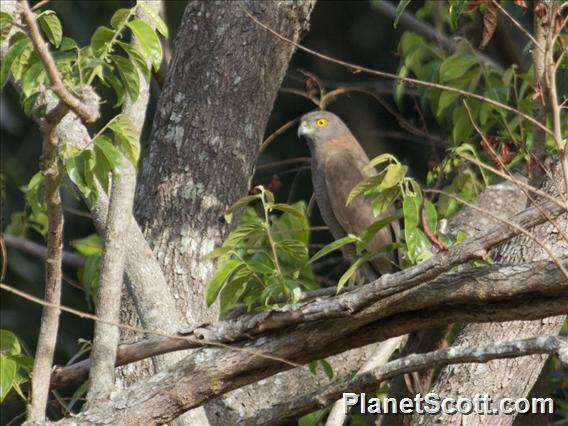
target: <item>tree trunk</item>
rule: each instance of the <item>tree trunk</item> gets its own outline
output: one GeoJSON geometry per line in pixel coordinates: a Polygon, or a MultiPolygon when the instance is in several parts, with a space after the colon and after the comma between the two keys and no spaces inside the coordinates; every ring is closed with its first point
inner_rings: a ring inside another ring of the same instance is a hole
{"type": "MultiPolygon", "coordinates": [[[[223,221],[223,214],[230,205],[248,192],[258,152],[273,103],[294,49],[291,45],[280,40],[257,25],[246,15],[245,10],[287,37],[297,42],[307,30],[309,16],[316,1],[307,0],[299,2],[211,2],[193,1],[187,5],[174,45],[174,53],[155,116],[149,145],[142,168],[135,208],[135,215],[161,266],[183,322],[173,326],[179,330],[217,320],[218,311],[205,305],[205,289],[215,270],[215,264],[201,259],[222,242],[232,227],[223,221]]],[[[153,366],[148,362],[126,367],[122,375],[126,383],[132,383],[154,371],[154,366],[160,369],[183,357],[183,352],[156,358],[153,366]]],[[[135,325],[140,312],[150,308],[139,301],[134,312],[133,296],[123,304],[123,319],[135,325]]],[[[202,417],[187,420],[186,424],[207,421],[202,417]]]]}
{"type": "MultiPolygon", "coordinates": [[[[476,394],[488,394],[495,402],[505,397],[512,398],[523,398],[528,395],[539,376],[548,356],[534,355],[515,359],[493,361],[486,364],[467,364],[450,366],[443,369],[432,391],[440,395],[456,398],[461,397],[472,397],[476,394]]],[[[483,345],[491,342],[532,337],[543,335],[557,335],[562,327],[566,316],[558,316],[535,321],[520,321],[482,324],[468,324],[459,335],[455,345],[483,345]]],[[[548,254],[533,239],[521,234],[493,250],[492,256],[497,263],[520,263],[550,258],[548,254]]],[[[511,425],[515,419],[515,415],[477,415],[473,414],[465,416],[460,414],[448,415],[439,414],[434,416],[415,416],[415,424],[436,424],[440,422],[450,425],[511,425]]],[[[557,257],[568,255],[568,241],[564,240],[555,225],[548,221],[531,230],[534,236],[549,247],[557,257]]],[[[556,180],[555,184],[548,179],[541,188],[562,200],[558,187],[566,197],[566,190],[558,160],[551,174],[556,180]]],[[[564,213],[555,220],[557,226],[564,230],[568,229],[568,214],[564,213]]]]}

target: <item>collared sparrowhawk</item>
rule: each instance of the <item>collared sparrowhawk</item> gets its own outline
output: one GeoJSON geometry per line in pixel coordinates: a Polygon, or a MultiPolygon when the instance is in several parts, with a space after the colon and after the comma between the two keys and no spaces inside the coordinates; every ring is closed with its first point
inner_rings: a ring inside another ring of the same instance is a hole
{"type": "MultiPolygon", "coordinates": [[[[363,149],[344,122],[334,114],[326,111],[315,111],[302,116],[298,130],[298,136],[306,136],[311,154],[312,179],[316,200],[323,219],[336,239],[352,234],[359,235],[365,228],[382,218],[394,215],[394,210],[392,206],[377,217],[374,216],[371,203],[362,196],[357,197],[346,207],[346,201],[352,189],[363,180],[376,174],[375,168],[363,170],[370,160],[363,149]]],[[[368,250],[374,253],[383,252],[388,244],[399,240],[399,223],[395,220],[380,230],[369,243],[368,250]]],[[[384,256],[376,256],[369,261],[376,274],[393,273],[397,268],[392,262],[395,258],[390,259],[384,256]]],[[[355,248],[351,245],[344,248],[343,252],[350,261],[355,257],[355,248]]]]}

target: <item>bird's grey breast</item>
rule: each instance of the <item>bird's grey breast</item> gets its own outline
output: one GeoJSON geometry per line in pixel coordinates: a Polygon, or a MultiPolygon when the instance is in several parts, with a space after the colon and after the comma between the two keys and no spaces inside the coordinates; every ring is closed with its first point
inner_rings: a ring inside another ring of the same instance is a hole
{"type": "Polygon", "coordinates": [[[322,218],[329,228],[335,239],[341,238],[347,235],[344,229],[338,222],[333,212],[333,210],[328,197],[328,190],[326,181],[325,156],[316,155],[316,153],[312,151],[311,159],[312,179],[313,187],[316,199],[322,218]]]}

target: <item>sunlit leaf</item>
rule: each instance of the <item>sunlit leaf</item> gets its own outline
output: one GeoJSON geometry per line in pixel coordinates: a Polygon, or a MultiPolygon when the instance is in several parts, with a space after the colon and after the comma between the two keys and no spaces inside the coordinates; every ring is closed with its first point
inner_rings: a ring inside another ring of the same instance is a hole
{"type": "Polygon", "coordinates": [[[131,9],[123,8],[116,10],[111,19],[111,25],[115,30],[119,30],[121,26],[125,24],[131,14],[131,9]]]}
{"type": "Polygon", "coordinates": [[[162,48],[160,40],[150,25],[140,19],[136,19],[127,23],[128,26],[132,31],[136,37],[144,54],[150,59],[155,71],[159,69],[162,59],[162,48]]]}
{"type": "Polygon", "coordinates": [[[93,142],[95,146],[95,150],[99,150],[104,156],[107,160],[113,172],[120,173],[122,165],[122,159],[120,153],[117,149],[112,143],[108,137],[104,136],[98,136],[93,142]]]}
{"type": "Polygon", "coordinates": [[[39,15],[38,20],[43,31],[46,35],[48,39],[55,47],[59,47],[61,43],[63,33],[60,21],[54,12],[50,10],[43,13],[39,15]]]}
{"type": "Polygon", "coordinates": [[[167,26],[160,16],[158,12],[151,6],[147,3],[143,1],[139,1],[137,4],[142,7],[142,8],[148,15],[156,27],[156,28],[165,38],[169,38],[169,32],[167,26]]]}
{"type": "Polygon", "coordinates": [[[70,245],[76,249],[81,255],[85,256],[89,256],[98,255],[102,254],[102,244],[100,236],[97,234],[92,234],[80,239],[71,240],[70,245]]]}
{"type": "Polygon", "coordinates": [[[348,244],[354,243],[362,240],[357,236],[350,234],[349,235],[334,241],[324,247],[315,254],[309,261],[309,263],[312,263],[332,252],[348,244]]]}
{"type": "Polygon", "coordinates": [[[31,46],[31,42],[27,37],[16,42],[10,46],[3,59],[1,64],[0,73],[0,87],[2,90],[7,81],[9,73],[14,62],[26,48],[31,46]]]}
{"type": "Polygon", "coordinates": [[[96,30],[91,39],[90,45],[92,49],[94,55],[99,56],[108,50],[109,44],[113,38],[115,31],[109,28],[104,26],[100,26],[96,30]]]}
{"type": "Polygon", "coordinates": [[[20,344],[18,339],[14,333],[8,330],[0,329],[0,354],[6,356],[20,354],[21,350],[20,344]]]}
{"type": "Polygon", "coordinates": [[[134,65],[130,61],[123,57],[118,55],[110,55],[111,60],[115,63],[124,86],[133,102],[137,100],[140,92],[140,88],[139,75],[137,70],[134,65]]]}
{"type": "Polygon", "coordinates": [[[17,366],[16,362],[0,354],[0,402],[2,402],[12,387],[15,379],[17,370],[17,366]]]}
{"type": "Polygon", "coordinates": [[[231,275],[238,269],[236,268],[241,268],[244,266],[240,260],[235,259],[231,259],[221,265],[212,279],[209,283],[206,290],[206,302],[208,306],[211,306],[215,301],[217,297],[223,286],[231,275]]]}

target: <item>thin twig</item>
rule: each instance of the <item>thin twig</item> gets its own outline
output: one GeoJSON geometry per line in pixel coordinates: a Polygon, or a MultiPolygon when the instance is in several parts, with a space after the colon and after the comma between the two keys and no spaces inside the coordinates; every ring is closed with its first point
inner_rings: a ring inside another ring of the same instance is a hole
{"type": "Polygon", "coordinates": [[[280,39],[311,55],[319,58],[345,67],[352,71],[359,72],[363,72],[409,83],[456,93],[474,99],[481,101],[514,113],[522,117],[547,133],[554,136],[553,132],[533,117],[518,110],[510,106],[481,95],[441,84],[433,83],[417,79],[405,77],[390,73],[369,68],[334,58],[308,48],[288,38],[276,31],[257,19],[247,10],[243,8],[244,12],[252,21],[280,39]]]}
{"type": "Polygon", "coordinates": [[[350,375],[342,377],[321,389],[292,401],[288,401],[259,411],[254,416],[240,422],[238,426],[266,425],[271,424],[276,420],[283,423],[327,405],[341,397],[343,392],[358,394],[365,392],[369,392],[378,388],[380,383],[402,374],[425,370],[452,364],[471,363],[486,363],[494,359],[513,358],[537,354],[559,354],[567,349],[568,343],[567,337],[551,336],[541,336],[535,338],[495,343],[480,347],[470,346],[460,346],[442,349],[422,354],[414,354],[392,361],[381,367],[354,376],[350,375]]]}
{"type": "Polygon", "coordinates": [[[540,45],[533,35],[528,31],[512,16],[504,9],[498,1],[492,0],[492,4],[498,8],[511,22],[515,26],[527,37],[537,48],[543,52],[545,51],[544,47],[540,45]]]}
{"type": "MultiPolygon", "coordinates": [[[[440,45],[445,49],[452,51],[456,49],[456,42],[451,38],[434,28],[426,22],[418,19],[405,9],[398,19],[398,24],[440,45]]],[[[373,8],[377,10],[394,21],[397,6],[389,1],[382,0],[380,1],[373,2],[373,8]]],[[[491,65],[497,69],[503,72],[503,67],[485,54],[479,52],[475,52],[476,55],[486,63],[491,65]]]]}
{"type": "Polygon", "coordinates": [[[82,102],[67,90],[63,83],[59,74],[54,60],[50,53],[47,45],[41,36],[36,19],[26,0],[20,0],[22,18],[27,27],[27,32],[34,46],[35,50],[44,66],[48,77],[51,83],[51,88],[63,102],[65,106],[74,112],[86,123],[94,123],[99,117],[99,112],[98,105],[87,105],[82,102]]]}
{"type": "Polygon", "coordinates": [[[299,121],[300,117],[297,117],[287,122],[275,131],[268,137],[263,141],[259,150],[259,153],[261,153],[280,135],[299,121]]]}
{"type": "Polygon", "coordinates": [[[50,2],[52,0],[42,0],[32,7],[31,10],[32,11],[34,12],[50,2]]]}
{"type": "MultiPolygon", "coordinates": [[[[22,237],[18,237],[8,234],[1,234],[0,240],[5,241],[5,243],[8,248],[12,248],[42,259],[47,259],[47,247],[22,237]]],[[[83,267],[85,263],[85,259],[84,257],[71,252],[64,251],[62,262],[66,265],[75,268],[83,267]]]]}
{"type": "Polygon", "coordinates": [[[506,218],[500,217],[485,209],[479,207],[453,194],[441,190],[429,189],[424,189],[424,192],[431,192],[447,196],[465,205],[490,217],[496,221],[503,223],[533,240],[548,254],[562,272],[568,281],[568,272],[562,263],[549,247],[524,228],[506,218]]]}
{"type": "MultiPolygon", "coordinates": [[[[101,323],[114,326],[122,329],[144,334],[148,334],[183,342],[178,349],[188,349],[206,346],[213,346],[245,353],[255,356],[262,357],[276,361],[295,367],[303,367],[302,365],[279,357],[240,347],[229,345],[200,338],[198,339],[186,336],[169,334],[158,331],[128,325],[105,320],[87,312],[77,310],[63,305],[50,303],[15,288],[4,283],[0,283],[0,289],[7,291],[31,302],[38,304],[42,306],[59,310],[72,314],[84,319],[89,319],[101,323]]],[[[151,355],[159,355],[166,352],[157,351],[151,355]]],[[[175,350],[170,347],[167,352],[175,350]]],[[[122,364],[118,363],[117,366],[122,364]]]]}
{"type": "Polygon", "coordinates": [[[288,159],[272,162],[262,164],[256,167],[256,171],[259,171],[283,165],[285,165],[297,163],[308,163],[311,161],[310,157],[297,157],[299,158],[294,158],[288,159]]]}
{"type": "MultiPolygon", "coordinates": [[[[554,225],[565,241],[568,241],[568,237],[562,228],[536,201],[524,187],[518,183],[518,179],[514,179],[511,175],[510,180],[518,187],[535,207],[546,217],[548,221],[554,225]]],[[[492,147],[487,141],[485,136],[475,122],[470,109],[466,101],[464,99],[464,106],[472,125],[482,140],[486,142],[485,144],[490,151],[493,158],[495,158],[501,168],[510,174],[502,160],[492,147]]]]}
{"type": "Polygon", "coordinates": [[[461,153],[457,154],[462,158],[468,161],[477,166],[489,171],[494,174],[523,188],[554,203],[561,208],[565,208],[565,206],[555,197],[519,179],[516,179],[512,176],[503,172],[472,157],[466,154],[461,153]]]}

